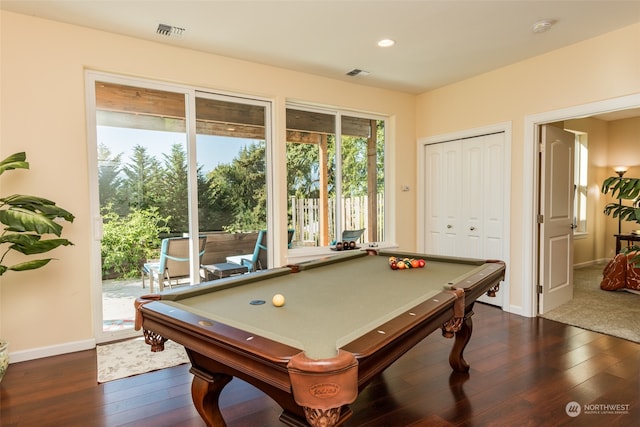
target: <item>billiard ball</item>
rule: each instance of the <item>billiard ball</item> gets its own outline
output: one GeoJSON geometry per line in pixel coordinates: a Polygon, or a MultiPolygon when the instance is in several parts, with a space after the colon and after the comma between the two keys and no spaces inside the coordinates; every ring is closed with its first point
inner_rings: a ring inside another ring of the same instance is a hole
{"type": "Polygon", "coordinates": [[[272,302],[275,307],[281,307],[285,304],[285,300],[284,296],[280,294],[277,294],[273,296],[272,302]]]}
{"type": "Polygon", "coordinates": [[[355,241],[351,241],[350,243],[349,241],[349,247],[350,249],[354,249],[356,246],[356,245],[355,241]]]}
{"type": "Polygon", "coordinates": [[[421,259],[417,262],[419,262],[419,267],[421,268],[425,267],[426,263],[423,259],[421,259]]]}
{"type": "Polygon", "coordinates": [[[336,250],[341,251],[343,249],[343,245],[342,242],[337,242],[336,246],[336,250]]]}

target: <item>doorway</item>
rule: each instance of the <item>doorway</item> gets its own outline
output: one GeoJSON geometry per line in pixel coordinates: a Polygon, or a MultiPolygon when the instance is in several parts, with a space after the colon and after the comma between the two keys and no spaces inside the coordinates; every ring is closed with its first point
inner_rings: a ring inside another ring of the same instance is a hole
{"type": "Polygon", "coordinates": [[[521,282],[523,299],[522,307],[514,308],[512,312],[529,317],[535,317],[539,314],[538,303],[538,286],[540,282],[539,268],[544,268],[544,260],[540,259],[538,250],[539,242],[537,217],[539,210],[539,199],[540,195],[539,176],[543,173],[538,155],[541,126],[549,123],[625,111],[629,112],[629,116],[636,113],[635,109],[640,109],[640,94],[632,95],[565,109],[552,111],[525,117],[525,147],[523,169],[523,187],[522,194],[531,196],[523,198],[523,235],[521,251],[522,278],[521,282]]]}

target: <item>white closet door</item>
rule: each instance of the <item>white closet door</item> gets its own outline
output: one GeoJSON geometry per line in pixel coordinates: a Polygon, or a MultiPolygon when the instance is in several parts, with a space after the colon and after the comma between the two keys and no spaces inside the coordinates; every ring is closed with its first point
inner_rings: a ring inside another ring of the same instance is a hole
{"type": "Polygon", "coordinates": [[[443,205],[437,202],[442,199],[442,190],[440,186],[442,181],[441,177],[442,173],[442,154],[441,145],[436,144],[426,146],[425,153],[425,189],[426,193],[424,210],[425,214],[424,222],[425,226],[425,252],[431,254],[437,254],[441,253],[441,246],[440,242],[442,234],[440,224],[442,220],[443,212],[443,205]]]}
{"type": "MultiPolygon", "coordinates": [[[[431,254],[485,259],[505,259],[505,239],[504,232],[505,210],[505,133],[498,133],[425,146],[425,214],[425,251],[431,254]]],[[[495,305],[502,306],[502,292],[495,298],[483,297],[479,300],[495,305]]]]}
{"type": "Polygon", "coordinates": [[[483,227],[484,207],[484,167],[483,160],[484,154],[482,137],[462,141],[462,156],[463,160],[461,197],[461,229],[458,256],[476,258],[483,258],[483,243],[484,231],[483,227]]]}
{"type": "Polygon", "coordinates": [[[443,212],[443,221],[440,225],[443,238],[441,242],[441,255],[454,256],[459,256],[460,250],[460,236],[463,231],[461,218],[462,208],[461,188],[462,182],[461,166],[462,160],[460,142],[452,142],[443,145],[443,159],[444,161],[440,185],[442,189],[442,197],[441,201],[443,212]]]}
{"type": "MultiPolygon", "coordinates": [[[[482,231],[483,236],[481,258],[502,260],[506,259],[505,249],[506,245],[504,231],[505,214],[504,210],[506,193],[505,186],[505,154],[504,133],[486,135],[482,137],[483,157],[483,168],[482,172],[483,186],[482,192],[483,196],[482,231]]],[[[495,297],[482,296],[479,300],[485,303],[499,306],[503,305],[504,292],[498,292],[495,297]]]]}
{"type": "Polygon", "coordinates": [[[460,142],[455,143],[437,144],[427,146],[425,152],[425,173],[427,197],[425,199],[425,252],[432,254],[459,256],[459,240],[461,201],[460,193],[461,181],[461,175],[460,171],[461,159],[460,142]]]}
{"type": "Polygon", "coordinates": [[[502,260],[506,259],[504,230],[505,214],[504,210],[506,193],[505,172],[505,152],[504,133],[490,135],[484,136],[484,151],[485,155],[484,164],[484,194],[483,198],[484,202],[483,224],[484,238],[483,257],[487,259],[497,259],[502,260]]]}

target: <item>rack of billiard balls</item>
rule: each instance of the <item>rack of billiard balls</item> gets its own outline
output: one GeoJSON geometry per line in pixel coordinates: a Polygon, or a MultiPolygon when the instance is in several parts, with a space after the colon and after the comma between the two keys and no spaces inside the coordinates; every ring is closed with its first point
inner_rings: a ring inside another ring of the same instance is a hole
{"type": "Polygon", "coordinates": [[[338,251],[347,250],[357,249],[357,246],[355,241],[345,241],[343,242],[338,242],[337,241],[335,249],[338,251]]]}
{"type": "Polygon", "coordinates": [[[422,259],[404,258],[399,258],[392,255],[389,259],[389,265],[392,270],[399,270],[415,268],[424,268],[426,264],[426,261],[422,259]]]}

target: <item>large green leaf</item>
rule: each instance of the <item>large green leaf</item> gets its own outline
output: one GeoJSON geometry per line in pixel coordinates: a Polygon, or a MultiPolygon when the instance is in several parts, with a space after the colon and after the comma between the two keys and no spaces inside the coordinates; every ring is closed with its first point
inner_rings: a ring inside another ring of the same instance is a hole
{"type": "Polygon", "coordinates": [[[43,240],[40,236],[29,234],[8,234],[0,237],[0,243],[12,243],[10,249],[20,252],[26,255],[30,255],[44,253],[61,246],[73,245],[73,243],[66,239],[47,239],[43,240]]]}
{"type": "Polygon", "coordinates": [[[12,208],[5,210],[0,210],[0,222],[7,226],[6,231],[23,232],[35,232],[39,234],[55,234],[56,236],[60,236],[62,231],[62,225],[55,222],[51,219],[28,210],[21,208],[10,207],[12,208]]]}
{"type": "Polygon", "coordinates": [[[36,269],[42,267],[50,262],[53,259],[41,259],[29,261],[13,265],[8,267],[7,270],[18,271],[23,271],[36,269]]]}
{"type": "Polygon", "coordinates": [[[0,236],[0,244],[5,243],[9,243],[21,245],[26,245],[35,244],[41,239],[40,235],[21,233],[7,233],[0,236]]]}
{"type": "Polygon", "coordinates": [[[23,151],[19,153],[16,153],[6,158],[0,162],[0,176],[5,170],[22,169],[29,169],[29,164],[26,160],[26,155],[23,151]]]}
{"type": "Polygon", "coordinates": [[[13,195],[5,198],[0,198],[0,202],[13,207],[20,208],[34,212],[41,213],[49,219],[62,218],[73,223],[74,217],[71,213],[60,207],[56,206],[55,202],[40,197],[27,195],[13,195]]]}
{"type": "MultiPolygon", "coordinates": [[[[12,250],[27,255],[46,253],[60,246],[73,245],[69,240],[60,238],[48,239],[42,239],[42,235],[49,234],[60,236],[63,226],[54,220],[60,218],[73,223],[74,217],[70,212],[57,206],[53,201],[35,196],[15,194],[11,196],[0,198],[0,221],[4,226],[0,235],[0,245],[9,245],[3,247],[3,253],[0,258],[0,262],[8,252],[12,250]]],[[[7,170],[18,169],[29,169],[29,164],[26,160],[26,154],[22,152],[13,154],[0,162],[0,174],[7,170]]],[[[22,271],[36,269],[48,264],[52,259],[45,259],[31,260],[10,266],[0,265],[0,276],[9,271],[22,271]]]]}
{"type": "Polygon", "coordinates": [[[616,199],[635,200],[640,196],[640,179],[636,178],[612,177],[608,177],[603,183],[601,192],[604,194],[611,192],[611,196],[616,199]]]}
{"type": "Polygon", "coordinates": [[[640,209],[630,206],[621,205],[617,203],[610,203],[605,206],[604,212],[606,215],[610,215],[614,218],[619,218],[625,221],[639,222],[640,218],[640,209]]]}

